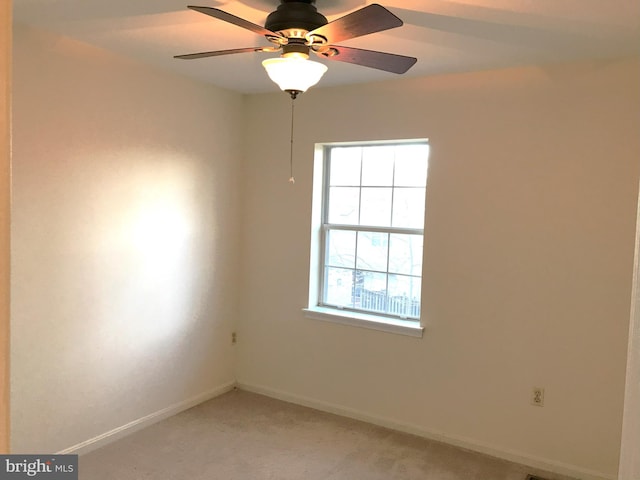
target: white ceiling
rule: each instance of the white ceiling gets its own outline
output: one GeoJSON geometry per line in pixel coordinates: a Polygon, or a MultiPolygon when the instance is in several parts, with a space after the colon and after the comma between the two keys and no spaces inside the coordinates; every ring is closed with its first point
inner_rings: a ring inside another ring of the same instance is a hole
{"type": "MultiPolygon", "coordinates": [[[[346,41],[343,45],[418,57],[418,63],[403,76],[418,76],[577,60],[621,57],[640,54],[640,0],[383,0],[376,2],[357,0],[317,0],[316,6],[330,21],[370,3],[381,3],[404,21],[403,27],[346,41]]],[[[173,55],[205,51],[270,45],[264,38],[249,31],[186,8],[187,0],[14,0],[14,21],[51,30],[141,61],[223,87],[246,93],[276,90],[275,86],[267,77],[259,61],[277,54],[249,53],[194,60],[176,60],[173,55]]],[[[319,85],[325,86],[368,82],[396,78],[394,74],[354,65],[322,59],[330,68],[319,85]]],[[[197,5],[216,7],[263,26],[267,15],[277,7],[278,0],[189,0],[197,5]]]]}

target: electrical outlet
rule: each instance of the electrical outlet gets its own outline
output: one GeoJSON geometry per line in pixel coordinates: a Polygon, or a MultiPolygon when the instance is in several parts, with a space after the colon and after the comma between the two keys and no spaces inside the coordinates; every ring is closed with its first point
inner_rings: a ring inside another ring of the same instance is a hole
{"type": "Polygon", "coordinates": [[[237,342],[237,336],[236,332],[232,332],[231,337],[231,342],[234,346],[237,342]]]}
{"type": "Polygon", "coordinates": [[[532,391],[531,400],[531,404],[533,405],[542,407],[544,404],[544,388],[538,387],[533,387],[532,391]]]}

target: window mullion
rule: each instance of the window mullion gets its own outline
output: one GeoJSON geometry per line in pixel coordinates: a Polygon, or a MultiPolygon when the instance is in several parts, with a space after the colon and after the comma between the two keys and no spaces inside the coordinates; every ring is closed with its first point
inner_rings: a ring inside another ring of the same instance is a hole
{"type": "MultiPolygon", "coordinates": [[[[358,256],[360,237],[358,229],[356,232],[356,241],[355,250],[354,265],[352,287],[352,304],[353,308],[356,308],[356,294],[358,271],[358,256]]],[[[359,188],[358,211],[358,226],[361,222],[362,204],[362,188],[363,168],[363,164],[364,148],[360,148],[360,160],[359,183],[358,188],[359,188]]]]}
{"type": "MultiPolygon", "coordinates": [[[[385,281],[385,313],[389,313],[390,304],[389,303],[389,281],[390,273],[389,275],[390,259],[390,234],[388,231],[386,235],[387,235],[386,251],[387,256],[385,281]]],[[[391,207],[390,212],[389,227],[392,227],[393,223],[394,202],[395,194],[395,170],[396,166],[395,157],[395,147],[394,150],[394,158],[392,174],[391,189],[391,207]]]]}
{"type": "Polygon", "coordinates": [[[360,162],[359,183],[358,188],[359,188],[358,211],[358,225],[362,224],[361,223],[362,201],[362,182],[363,160],[363,153],[364,149],[360,149],[360,162]]]}
{"type": "Polygon", "coordinates": [[[334,224],[328,223],[322,226],[325,227],[338,230],[361,231],[383,233],[405,234],[416,235],[423,235],[424,233],[423,229],[403,228],[394,227],[390,228],[388,227],[366,226],[368,225],[361,226],[349,224],[334,224]]]}

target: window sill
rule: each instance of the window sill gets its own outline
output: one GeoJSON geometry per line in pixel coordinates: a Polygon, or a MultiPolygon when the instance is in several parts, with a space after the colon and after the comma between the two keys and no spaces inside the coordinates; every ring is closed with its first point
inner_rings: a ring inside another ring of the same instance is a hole
{"type": "Polygon", "coordinates": [[[322,307],[303,308],[306,317],[312,319],[371,329],[391,333],[415,337],[422,338],[424,329],[418,322],[384,317],[379,316],[322,307]]]}

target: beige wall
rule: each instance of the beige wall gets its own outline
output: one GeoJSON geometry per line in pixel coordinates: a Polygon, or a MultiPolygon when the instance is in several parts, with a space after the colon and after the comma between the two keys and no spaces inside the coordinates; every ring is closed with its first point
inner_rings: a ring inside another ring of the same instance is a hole
{"type": "MultiPolygon", "coordinates": [[[[288,185],[288,131],[268,122],[288,117],[289,101],[284,94],[250,96],[246,102],[247,125],[242,127],[243,97],[153,70],[70,40],[19,27],[16,32],[14,161],[12,355],[13,442],[15,451],[59,451],[146,416],[218,390],[234,380],[234,358],[229,339],[236,315],[238,265],[243,266],[238,381],[257,390],[396,426],[488,452],[588,478],[615,478],[620,442],[638,175],[638,62],[618,62],[510,70],[329,89],[315,88],[297,100],[296,186],[288,185]],[[432,146],[425,251],[425,336],[423,340],[307,320],[299,310],[306,304],[311,187],[311,153],[315,142],[400,138],[429,136],[432,146]],[[546,387],[546,405],[541,409],[528,404],[533,385],[546,387]],[[242,218],[239,192],[246,194],[242,218]],[[246,155],[245,169],[240,171],[242,149],[246,155]],[[241,250],[235,243],[243,226],[241,250]]],[[[638,441],[626,428],[628,452],[638,441]]],[[[622,458],[620,478],[631,468],[622,458]]]]}
{"type": "Polygon", "coordinates": [[[238,220],[238,184],[242,96],[164,73],[68,39],[15,26],[14,74],[12,316],[12,439],[14,452],[53,452],[63,450],[155,413],[213,393],[234,381],[231,331],[235,316],[238,220]]]}
{"type": "Polygon", "coordinates": [[[621,431],[639,167],[640,98],[638,61],[613,61],[446,76],[349,87],[310,90],[296,102],[296,185],[288,185],[288,129],[269,128],[271,120],[288,118],[289,100],[283,93],[249,97],[246,136],[243,293],[250,301],[244,302],[239,329],[238,379],[242,384],[264,392],[404,428],[494,454],[586,478],[614,478],[617,472],[621,431]],[[312,153],[315,142],[367,140],[428,137],[432,145],[427,196],[424,297],[425,337],[418,339],[305,319],[301,310],[306,305],[310,224],[312,153]],[[546,388],[544,408],[529,403],[532,386],[546,388]]]}
{"type": "Polygon", "coordinates": [[[11,58],[11,2],[7,0],[0,5],[0,173],[0,453],[5,453],[9,451],[9,320],[10,278],[9,274],[10,254],[9,240],[10,236],[10,164],[11,160],[10,147],[10,84],[11,76],[10,72],[11,58]]]}

